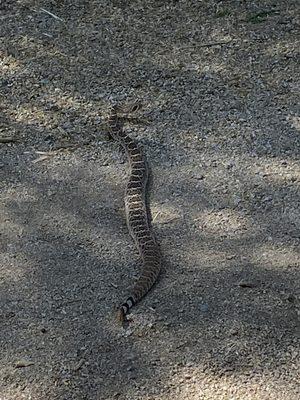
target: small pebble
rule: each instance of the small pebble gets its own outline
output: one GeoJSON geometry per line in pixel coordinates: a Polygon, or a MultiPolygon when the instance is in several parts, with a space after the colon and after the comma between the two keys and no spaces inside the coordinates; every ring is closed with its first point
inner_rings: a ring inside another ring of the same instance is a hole
{"type": "Polygon", "coordinates": [[[208,306],[207,304],[201,304],[200,307],[201,312],[207,312],[209,307],[208,306]]]}
{"type": "Polygon", "coordinates": [[[253,288],[255,286],[253,282],[247,281],[240,281],[238,284],[238,286],[246,288],[253,288]]]}
{"type": "Polygon", "coordinates": [[[287,300],[292,303],[295,302],[296,299],[294,295],[290,293],[290,294],[287,295],[287,300]]]}
{"type": "Polygon", "coordinates": [[[22,368],[27,367],[35,364],[31,361],[25,359],[21,359],[21,360],[16,361],[15,366],[15,368],[22,368]]]}

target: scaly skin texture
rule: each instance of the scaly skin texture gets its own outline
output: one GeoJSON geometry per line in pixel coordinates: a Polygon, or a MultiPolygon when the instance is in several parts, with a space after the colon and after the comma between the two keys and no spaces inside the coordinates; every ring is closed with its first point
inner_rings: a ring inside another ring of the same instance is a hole
{"type": "Polygon", "coordinates": [[[149,203],[146,200],[147,196],[149,172],[146,158],[133,139],[130,138],[123,130],[123,124],[118,116],[116,107],[113,107],[110,114],[109,121],[109,125],[110,133],[114,140],[120,143],[125,150],[127,154],[130,166],[130,173],[125,193],[125,210],[128,229],[139,251],[143,265],[141,273],[130,294],[126,301],[121,305],[118,311],[119,320],[122,322],[126,321],[126,315],[131,307],[147,294],[156,281],[160,272],[161,266],[161,258],[160,249],[153,234],[151,226],[149,203]]]}

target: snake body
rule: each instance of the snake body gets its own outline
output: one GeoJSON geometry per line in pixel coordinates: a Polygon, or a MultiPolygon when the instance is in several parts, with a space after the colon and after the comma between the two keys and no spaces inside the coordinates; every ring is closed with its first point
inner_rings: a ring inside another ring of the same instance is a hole
{"type": "Polygon", "coordinates": [[[157,279],[161,268],[161,255],[159,246],[152,231],[150,206],[147,200],[149,195],[148,191],[149,185],[149,171],[147,162],[145,156],[135,141],[124,132],[122,121],[118,116],[116,107],[113,107],[110,114],[109,121],[110,136],[115,140],[121,144],[127,154],[130,167],[130,173],[125,192],[125,208],[126,220],[129,232],[133,239],[139,251],[142,261],[142,271],[129,296],[125,302],[120,307],[118,311],[119,318],[122,322],[126,320],[126,316],[132,306],[141,300],[149,291],[157,279]]]}

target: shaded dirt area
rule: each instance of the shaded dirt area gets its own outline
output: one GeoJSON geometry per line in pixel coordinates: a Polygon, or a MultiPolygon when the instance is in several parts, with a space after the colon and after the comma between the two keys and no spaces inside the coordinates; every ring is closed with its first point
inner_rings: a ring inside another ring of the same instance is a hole
{"type": "Polygon", "coordinates": [[[299,22],[297,18],[297,1],[42,1],[23,1],[0,1],[0,209],[0,398],[4,400],[23,399],[105,400],[216,399],[299,399],[299,245],[300,231],[299,186],[300,182],[299,51],[299,22]],[[126,129],[144,148],[153,169],[154,183],[151,203],[155,230],[164,254],[164,269],[155,288],[133,311],[129,329],[124,330],[115,322],[115,307],[123,301],[139,270],[139,258],[126,229],[122,200],[126,177],[125,157],[116,145],[108,141],[105,120],[111,103],[127,104],[137,100],[141,103],[140,124],[127,124],[126,129]]]}

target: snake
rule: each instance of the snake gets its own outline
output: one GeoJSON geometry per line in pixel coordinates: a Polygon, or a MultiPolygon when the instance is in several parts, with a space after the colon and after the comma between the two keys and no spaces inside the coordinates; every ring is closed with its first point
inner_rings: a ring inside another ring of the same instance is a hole
{"type": "Polygon", "coordinates": [[[142,263],[141,273],[132,288],[126,301],[122,303],[118,310],[118,318],[123,324],[127,319],[127,315],[130,309],[142,299],[150,290],[156,282],[160,272],[162,260],[160,248],[152,229],[152,222],[149,195],[149,189],[152,176],[150,172],[150,168],[145,155],[136,142],[123,129],[123,119],[118,116],[118,106],[113,106],[110,110],[108,121],[109,131],[109,135],[118,143],[123,147],[127,156],[130,168],[129,174],[124,197],[126,221],[129,232],[139,252],[142,263]]]}

